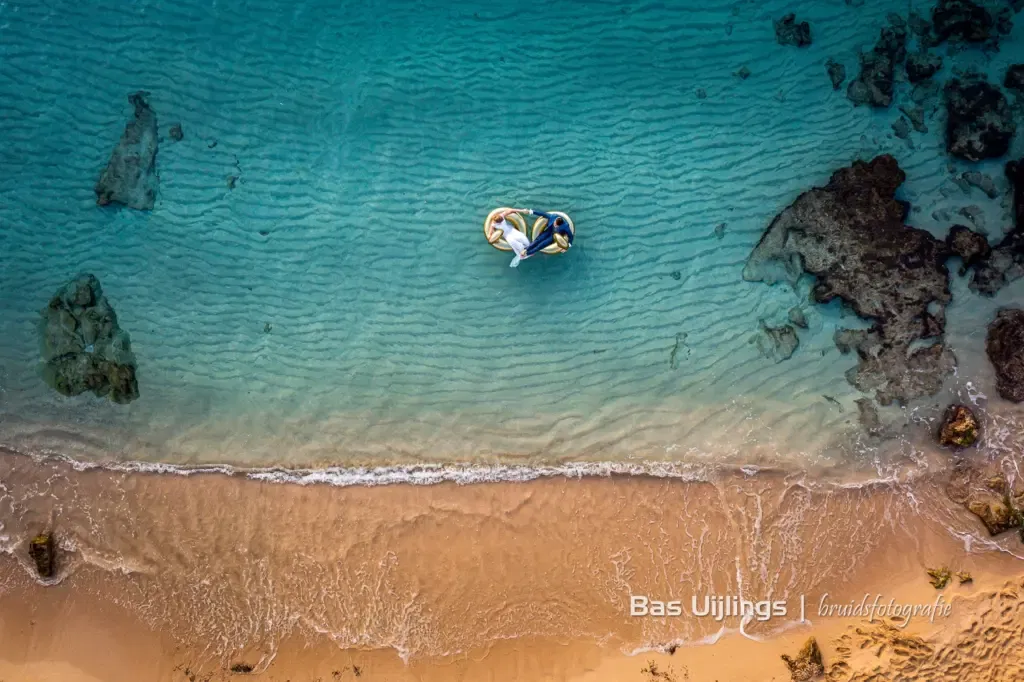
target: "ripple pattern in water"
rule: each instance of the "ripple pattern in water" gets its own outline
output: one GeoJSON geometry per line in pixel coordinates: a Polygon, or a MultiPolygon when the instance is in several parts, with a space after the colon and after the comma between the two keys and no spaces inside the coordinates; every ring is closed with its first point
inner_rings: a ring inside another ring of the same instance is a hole
{"type": "MultiPolygon", "coordinates": [[[[837,356],[831,340],[834,327],[854,323],[833,308],[808,309],[810,326],[792,360],[772,365],[749,342],[760,318],[777,324],[807,293],[741,282],[741,264],[771,218],[797,195],[854,158],[890,150],[909,172],[904,194],[920,208],[917,224],[942,232],[947,226],[926,217],[949,200],[937,191],[948,181],[937,120],[912,150],[889,133],[892,114],[856,109],[828,81],[823,63],[836,57],[855,75],[857,48],[872,45],[888,11],[906,12],[903,3],[720,3],[516,2],[395,2],[384,12],[370,3],[291,2],[57,2],[0,3],[0,199],[1,439],[13,447],[104,457],[269,464],[494,459],[738,458],[752,460],[781,449],[809,459],[852,421],[856,396],[842,376],[854,360],[837,356]],[[84,397],[69,400],[53,395],[39,379],[36,319],[56,288],[81,270],[98,274],[139,359],[141,400],[127,408],[84,397]],[[96,208],[92,188],[128,116],[127,94],[146,89],[161,123],[160,196],[151,213],[96,208]],[[481,238],[480,222],[498,204],[569,211],[580,230],[576,248],[564,257],[531,259],[515,270],[481,238]],[[790,10],[813,23],[815,43],[801,50],[776,45],[771,21],[790,10]],[[166,132],[179,121],[186,137],[175,144],[166,132]],[[823,393],[839,398],[844,411],[821,399],[823,393]],[[745,81],[732,74],[744,65],[753,73],[745,81]]],[[[962,58],[998,74],[1018,48],[1009,42],[997,56],[968,53],[962,58]]]]}

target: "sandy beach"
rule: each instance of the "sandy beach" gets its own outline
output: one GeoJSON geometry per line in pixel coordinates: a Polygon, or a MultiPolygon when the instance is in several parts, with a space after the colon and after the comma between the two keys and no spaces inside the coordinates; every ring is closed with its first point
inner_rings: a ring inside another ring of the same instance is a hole
{"type": "Polygon", "coordinates": [[[67,463],[5,456],[2,475],[6,488],[30,491],[20,499],[4,498],[14,511],[4,528],[9,550],[0,560],[0,679],[90,681],[263,679],[277,681],[352,679],[383,680],[787,680],[790,674],[780,655],[795,655],[809,635],[818,638],[831,679],[867,679],[876,665],[894,675],[905,666],[929,666],[933,679],[990,679],[995,665],[1017,665],[1014,646],[997,658],[992,648],[1021,635],[1021,566],[1016,535],[992,543],[976,518],[947,499],[942,476],[899,484],[849,486],[813,484],[782,475],[734,475],[703,483],[639,477],[550,479],[521,483],[366,487],[278,484],[219,474],[172,476],[91,469],[79,472],[67,463]],[[887,630],[882,619],[819,615],[821,604],[872,600],[909,605],[951,604],[948,615],[912,616],[906,626],[887,630]],[[689,599],[706,594],[785,601],[789,613],[763,622],[697,617],[689,599]],[[48,586],[36,580],[23,540],[45,526],[53,529],[59,542],[59,577],[48,586]],[[683,602],[680,617],[631,617],[632,595],[683,602]],[[971,573],[973,581],[935,590],[924,571],[941,566],[971,573]],[[980,676],[950,676],[949,650],[980,676]],[[920,653],[893,638],[923,636],[920,653]],[[802,596],[807,622],[798,621],[802,596]]]}

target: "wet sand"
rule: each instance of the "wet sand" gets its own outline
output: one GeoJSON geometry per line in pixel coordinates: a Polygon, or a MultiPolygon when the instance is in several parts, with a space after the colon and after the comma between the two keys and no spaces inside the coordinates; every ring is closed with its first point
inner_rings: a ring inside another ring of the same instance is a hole
{"type": "MultiPolygon", "coordinates": [[[[815,615],[821,597],[838,604],[877,594],[906,603],[930,604],[936,597],[924,568],[943,565],[975,574],[974,584],[948,586],[941,594],[955,605],[951,616],[931,624],[914,618],[906,632],[941,630],[960,637],[963,617],[993,617],[991,607],[966,602],[1024,575],[1019,539],[1012,533],[992,543],[977,520],[945,498],[945,477],[937,473],[912,481],[851,485],[815,483],[797,475],[735,473],[704,482],[636,477],[537,480],[523,483],[363,487],[279,484],[220,474],[181,476],[76,469],[67,463],[0,456],[5,553],[0,560],[0,679],[185,680],[237,679],[229,667],[243,663],[267,680],[341,680],[359,666],[362,679],[643,680],[649,658],[660,673],[672,668],[675,679],[788,679],[778,654],[794,654],[809,633],[819,637],[829,665],[842,657],[840,638],[858,619],[815,615]],[[722,623],[689,613],[690,597],[706,594],[786,601],[787,616],[744,625],[731,616],[722,623]],[[23,540],[44,528],[54,528],[62,549],[57,584],[43,587],[33,576],[23,540]],[[630,594],[684,601],[686,612],[680,617],[630,617],[630,594]],[[805,598],[808,622],[798,622],[799,597],[805,598]]],[[[1021,625],[1016,608],[992,632],[1006,634],[1021,625]]]]}

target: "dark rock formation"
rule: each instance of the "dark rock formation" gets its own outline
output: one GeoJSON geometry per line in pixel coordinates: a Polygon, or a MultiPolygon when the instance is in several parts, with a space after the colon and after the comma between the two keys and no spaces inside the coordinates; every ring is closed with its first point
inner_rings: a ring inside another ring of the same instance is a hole
{"type": "Polygon", "coordinates": [[[790,671],[792,682],[813,682],[824,679],[824,666],[821,652],[814,637],[810,637],[806,642],[795,659],[785,655],[781,656],[790,671]]]}
{"type": "Polygon", "coordinates": [[[913,34],[921,38],[923,43],[928,44],[931,32],[931,25],[930,21],[916,12],[911,11],[909,15],[908,22],[908,26],[913,34]]]}
{"type": "Polygon", "coordinates": [[[1024,91],[1024,64],[1015,64],[1008,67],[1004,77],[1003,85],[1007,88],[1019,91],[1024,91]]]}
{"type": "Polygon", "coordinates": [[[869,162],[859,161],[834,173],[827,185],[804,193],[774,219],[747,260],[743,273],[744,280],[771,283],[787,281],[794,285],[803,273],[812,274],[818,279],[811,292],[813,300],[824,304],[837,297],[852,307],[856,314],[873,324],[869,329],[840,330],[834,339],[841,352],[857,351],[859,363],[846,374],[849,381],[862,391],[873,391],[882,405],[936,393],[956,363],[952,352],[941,342],[920,346],[918,341],[943,334],[943,309],[951,299],[946,268],[947,247],[927,232],[904,225],[910,207],[893,196],[906,177],[893,157],[885,154],[869,162]]]}
{"type": "Polygon", "coordinates": [[[747,66],[743,66],[732,74],[742,80],[746,80],[751,74],[750,70],[747,66]]]}
{"type": "Polygon", "coordinates": [[[1020,511],[1024,500],[1024,492],[1012,489],[1002,471],[985,471],[966,460],[960,460],[955,464],[947,489],[947,495],[955,502],[962,505],[981,520],[990,534],[994,536],[1024,526],[1024,514],[1020,511]]]}
{"type": "Polygon", "coordinates": [[[995,35],[995,25],[992,17],[986,9],[970,0],[940,0],[933,9],[932,20],[932,25],[936,44],[952,39],[969,42],[985,42],[995,35]]]}
{"type": "Polygon", "coordinates": [[[1013,195],[1014,228],[988,253],[980,255],[967,265],[974,267],[975,271],[969,286],[974,290],[985,295],[993,295],[1008,283],[1024,276],[1024,173],[1021,172],[1024,161],[1011,161],[1006,164],[1005,173],[1011,184],[1013,195]]]}
{"type": "Polygon", "coordinates": [[[919,106],[909,107],[911,106],[901,106],[900,111],[908,118],[915,131],[923,133],[927,133],[928,129],[925,123],[925,117],[923,108],[919,106]]]}
{"type": "Polygon", "coordinates": [[[858,421],[868,434],[872,436],[878,436],[882,434],[884,426],[881,420],[877,409],[872,401],[867,398],[862,398],[855,400],[858,410],[858,421]]]}
{"type": "Polygon", "coordinates": [[[776,38],[777,42],[782,45],[792,45],[798,47],[802,47],[809,46],[812,42],[810,27],[809,23],[805,21],[797,23],[795,15],[791,13],[786,15],[780,20],[774,22],[776,38]]]}
{"type": "Polygon", "coordinates": [[[938,55],[932,53],[922,52],[918,52],[909,54],[906,61],[906,70],[908,78],[911,83],[916,83],[927,79],[933,76],[936,72],[942,68],[943,62],[942,58],[938,55]]]}
{"type": "Polygon", "coordinates": [[[45,381],[63,395],[74,396],[90,390],[98,396],[108,396],[116,403],[127,403],[139,397],[134,357],[131,351],[128,334],[118,327],[116,315],[103,294],[99,281],[92,275],[83,275],[63,287],[42,312],[41,347],[45,381]]]}
{"type": "Polygon", "coordinates": [[[946,411],[938,435],[940,445],[951,447],[964,448],[972,446],[978,439],[980,427],[977,419],[972,410],[964,405],[950,405],[946,411]]]}
{"type": "Polygon", "coordinates": [[[983,173],[976,171],[969,171],[962,174],[961,179],[969,185],[976,187],[984,192],[988,197],[993,199],[998,197],[999,191],[991,177],[983,173]]]}
{"type": "Polygon", "coordinates": [[[1007,151],[1016,128],[1011,109],[1004,95],[999,89],[980,78],[972,78],[967,80],[953,79],[947,82],[944,90],[947,113],[946,144],[948,153],[970,161],[1002,157],[1007,151]]]}
{"type": "Polygon", "coordinates": [[[962,225],[955,225],[951,229],[946,239],[947,245],[952,253],[961,257],[963,261],[959,273],[962,277],[970,268],[986,261],[991,253],[991,249],[985,236],[977,233],[962,225]]]}
{"type": "Polygon", "coordinates": [[[157,117],[144,99],[145,93],[139,92],[130,96],[129,101],[134,108],[134,117],[126,126],[123,134],[96,186],[97,204],[102,205],[118,203],[140,210],[152,210],[155,201],[158,181],[155,165],[158,144],[157,117]]]}
{"type": "Polygon", "coordinates": [[[986,353],[996,372],[996,385],[999,395],[1005,399],[1014,402],[1024,402],[1024,309],[1004,309],[999,311],[994,321],[989,325],[986,340],[986,353]]]}
{"type": "Polygon", "coordinates": [[[869,105],[875,107],[888,107],[892,102],[895,68],[906,59],[906,42],[907,36],[905,28],[891,26],[882,29],[880,37],[872,51],[860,55],[861,70],[857,78],[849,83],[847,97],[856,105],[869,105]]]}
{"type": "Polygon", "coordinates": [[[830,58],[826,64],[826,69],[834,90],[839,90],[846,77],[846,69],[844,65],[835,61],[830,58]]]}
{"type": "Polygon", "coordinates": [[[792,356],[799,344],[799,340],[793,327],[789,325],[785,325],[778,327],[770,327],[761,320],[761,334],[757,335],[756,343],[761,354],[765,357],[773,360],[777,363],[786,360],[792,356]]]}
{"type": "Polygon", "coordinates": [[[897,121],[892,124],[891,126],[896,137],[903,139],[909,139],[911,127],[907,119],[901,116],[897,121]]]}
{"type": "Polygon", "coordinates": [[[169,136],[173,141],[178,142],[183,140],[184,136],[181,124],[177,123],[172,125],[169,129],[169,136]]]}
{"type": "Polygon", "coordinates": [[[49,533],[41,533],[31,540],[29,546],[29,555],[35,564],[38,574],[41,578],[48,579],[53,578],[56,573],[56,558],[53,534],[49,533]]]}

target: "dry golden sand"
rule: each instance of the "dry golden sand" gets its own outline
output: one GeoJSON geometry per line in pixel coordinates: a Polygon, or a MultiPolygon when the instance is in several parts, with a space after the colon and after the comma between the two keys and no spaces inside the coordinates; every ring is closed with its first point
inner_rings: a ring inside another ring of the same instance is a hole
{"type": "MultiPolygon", "coordinates": [[[[44,587],[35,581],[22,543],[0,558],[0,681],[13,682],[44,680],[111,682],[257,680],[302,682],[359,680],[571,680],[648,682],[789,680],[781,654],[795,655],[810,634],[820,642],[830,680],[1011,680],[1022,665],[1022,563],[1004,550],[977,548],[986,538],[978,521],[944,498],[942,479],[903,485],[817,486],[787,475],[729,476],[705,484],[646,478],[548,479],[525,483],[347,488],[272,484],[223,475],[179,476],[76,470],[66,464],[0,456],[4,534],[15,540],[52,526],[60,538],[62,571],[60,584],[44,587]],[[629,618],[630,593],[681,599],[706,592],[786,599],[791,609],[806,594],[810,621],[780,632],[761,626],[747,629],[759,642],[730,631],[713,644],[691,644],[715,636],[720,626],[708,618],[629,618]],[[908,604],[933,602],[936,594],[923,569],[940,564],[973,572],[976,582],[944,588],[953,605],[949,618],[914,619],[906,629],[813,613],[822,594],[841,603],[876,594],[908,604]],[[249,674],[229,672],[235,663],[255,666],[249,674]],[[965,551],[964,536],[976,536],[975,551],[965,551]]],[[[1019,539],[1006,536],[1001,547],[1020,554],[1019,539]]]]}

